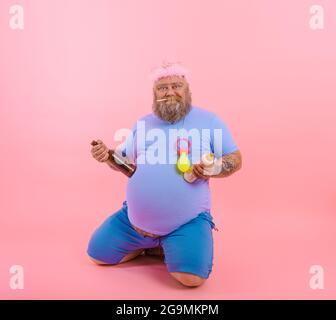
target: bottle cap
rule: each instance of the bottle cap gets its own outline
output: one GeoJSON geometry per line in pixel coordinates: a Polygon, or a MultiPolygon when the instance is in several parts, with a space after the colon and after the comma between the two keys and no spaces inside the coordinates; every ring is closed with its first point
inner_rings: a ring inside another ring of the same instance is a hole
{"type": "Polygon", "coordinates": [[[214,160],[214,155],[213,153],[209,153],[207,154],[203,154],[202,159],[202,163],[206,164],[204,165],[209,165],[213,164],[214,160]]]}

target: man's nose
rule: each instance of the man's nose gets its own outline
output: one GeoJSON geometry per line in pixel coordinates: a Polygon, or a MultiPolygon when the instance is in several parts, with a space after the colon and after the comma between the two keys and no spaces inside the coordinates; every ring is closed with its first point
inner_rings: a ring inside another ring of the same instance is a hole
{"type": "Polygon", "coordinates": [[[171,88],[173,87],[168,87],[168,91],[166,93],[167,96],[174,96],[175,95],[175,91],[171,88]]]}

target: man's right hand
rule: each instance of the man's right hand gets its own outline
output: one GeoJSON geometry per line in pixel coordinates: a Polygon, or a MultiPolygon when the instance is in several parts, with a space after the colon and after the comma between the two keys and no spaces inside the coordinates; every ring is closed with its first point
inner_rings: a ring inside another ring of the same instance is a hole
{"type": "Polygon", "coordinates": [[[109,158],[109,150],[105,144],[100,140],[96,140],[97,144],[93,146],[92,145],[91,153],[93,157],[93,158],[100,162],[106,162],[109,158]]]}

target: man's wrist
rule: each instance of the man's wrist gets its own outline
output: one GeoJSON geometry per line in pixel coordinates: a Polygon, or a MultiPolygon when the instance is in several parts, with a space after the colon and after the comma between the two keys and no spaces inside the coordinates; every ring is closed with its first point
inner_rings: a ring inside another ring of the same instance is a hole
{"type": "Polygon", "coordinates": [[[215,171],[219,172],[211,177],[215,177],[220,178],[225,177],[229,176],[241,168],[241,163],[240,156],[238,156],[234,153],[231,154],[221,157],[219,165],[220,165],[220,169],[215,171]]]}

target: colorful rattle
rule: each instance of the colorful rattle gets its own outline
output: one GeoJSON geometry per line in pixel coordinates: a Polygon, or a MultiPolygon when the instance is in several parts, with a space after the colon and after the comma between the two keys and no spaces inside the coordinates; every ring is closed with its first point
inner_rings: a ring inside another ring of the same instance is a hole
{"type": "Polygon", "coordinates": [[[177,167],[179,171],[183,173],[187,172],[190,168],[191,166],[190,161],[187,155],[188,153],[189,155],[191,147],[191,143],[188,139],[184,138],[178,138],[176,143],[177,153],[179,156],[179,158],[177,162],[177,167]],[[187,146],[186,148],[181,148],[180,143],[182,141],[186,141],[188,145],[187,146]]]}

